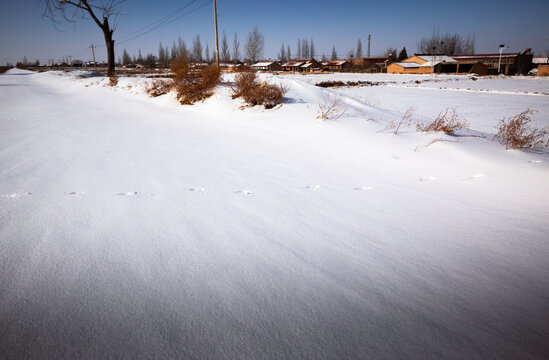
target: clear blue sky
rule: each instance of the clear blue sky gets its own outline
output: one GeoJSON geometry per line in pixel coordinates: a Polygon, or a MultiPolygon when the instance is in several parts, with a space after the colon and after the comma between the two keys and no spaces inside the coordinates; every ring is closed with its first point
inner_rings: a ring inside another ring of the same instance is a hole
{"type": "MultiPolygon", "coordinates": [[[[544,55],[549,49],[549,0],[512,0],[486,1],[462,0],[457,2],[416,0],[370,1],[279,0],[275,1],[243,0],[217,0],[219,29],[227,32],[230,42],[236,31],[242,46],[249,31],[256,25],[265,37],[265,58],[275,58],[282,43],[289,44],[294,55],[298,38],[313,38],[317,54],[330,56],[333,45],[341,57],[355,47],[360,37],[366,54],[368,33],[372,35],[371,54],[380,55],[389,47],[400,49],[405,45],[410,55],[415,51],[417,39],[430,34],[437,27],[442,32],[458,33],[464,36],[476,35],[476,53],[497,52],[499,44],[504,43],[510,48],[506,51],[523,51],[527,46],[544,55]]],[[[107,59],[101,31],[91,20],[79,21],[74,25],[66,23],[60,25],[61,31],[56,30],[49,19],[42,18],[43,4],[37,0],[25,0],[15,1],[3,0],[0,15],[0,63],[15,62],[26,56],[29,60],[45,62],[49,59],[57,60],[70,55],[74,59],[91,60],[90,44],[100,46],[96,52],[98,59],[107,59]]],[[[136,54],[140,48],[144,56],[150,52],[157,54],[159,41],[168,46],[180,36],[190,46],[195,34],[200,34],[203,47],[208,43],[211,52],[214,46],[213,4],[207,0],[196,0],[187,10],[207,4],[188,15],[126,43],[119,40],[139,29],[160,19],[192,0],[126,0],[114,35],[118,59],[125,47],[130,54],[136,54]]]]}

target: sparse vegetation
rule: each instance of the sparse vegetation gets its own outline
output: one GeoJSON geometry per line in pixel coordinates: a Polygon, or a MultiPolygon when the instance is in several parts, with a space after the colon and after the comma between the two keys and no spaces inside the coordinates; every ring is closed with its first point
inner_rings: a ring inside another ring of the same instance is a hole
{"type": "Polygon", "coordinates": [[[242,98],[248,106],[262,105],[267,109],[270,109],[283,102],[283,97],[287,90],[287,89],[282,86],[265,82],[260,82],[255,72],[242,72],[235,75],[235,83],[232,89],[232,98],[242,98]]]}
{"type": "Polygon", "coordinates": [[[348,108],[348,104],[343,104],[342,100],[338,96],[334,94],[332,95],[324,95],[319,101],[318,108],[318,112],[317,119],[326,120],[337,120],[343,116],[346,112],[348,108]]]}
{"type": "Polygon", "coordinates": [[[109,86],[114,87],[118,85],[118,77],[116,75],[112,75],[110,76],[109,77],[109,86]]]}
{"type": "Polygon", "coordinates": [[[401,115],[401,119],[399,120],[393,120],[387,125],[385,129],[381,130],[380,132],[390,131],[394,133],[395,134],[397,134],[401,127],[408,127],[414,124],[415,123],[412,119],[414,113],[414,109],[413,107],[409,107],[404,113],[400,113],[401,115]]]}
{"type": "Polygon", "coordinates": [[[157,97],[165,94],[169,92],[171,88],[171,86],[170,82],[164,80],[158,79],[156,79],[147,87],[145,91],[149,96],[153,97],[157,97]]]}
{"type": "Polygon", "coordinates": [[[454,135],[456,131],[465,128],[469,126],[468,122],[464,119],[457,115],[455,108],[447,108],[444,112],[440,112],[433,122],[426,124],[422,124],[418,123],[416,126],[417,130],[423,132],[443,132],[449,135],[454,135]]]}
{"type": "Polygon", "coordinates": [[[506,149],[532,148],[536,146],[549,146],[549,139],[545,139],[549,133],[549,129],[545,128],[538,128],[532,125],[532,117],[537,111],[528,108],[522,112],[511,117],[506,120],[505,117],[501,120],[496,128],[498,131],[491,140],[496,140],[502,144],[505,145],[506,149]]]}
{"type": "Polygon", "coordinates": [[[5,72],[10,69],[9,67],[5,66],[0,66],[0,74],[1,74],[5,72]]]}
{"type": "Polygon", "coordinates": [[[186,54],[182,54],[172,62],[170,67],[174,75],[172,87],[176,91],[178,100],[184,105],[189,105],[204,100],[213,94],[213,90],[217,84],[221,82],[221,73],[219,69],[215,64],[198,68],[192,67],[190,62],[186,54]]]}

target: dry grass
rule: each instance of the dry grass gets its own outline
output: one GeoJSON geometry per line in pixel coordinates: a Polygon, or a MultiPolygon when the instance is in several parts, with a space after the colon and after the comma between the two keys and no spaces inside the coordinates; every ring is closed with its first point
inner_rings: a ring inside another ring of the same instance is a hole
{"type": "Polygon", "coordinates": [[[400,120],[394,120],[389,123],[386,127],[386,128],[380,131],[381,132],[389,131],[395,133],[393,134],[398,134],[399,130],[403,127],[408,127],[412,126],[415,122],[412,119],[414,113],[414,109],[413,107],[409,107],[404,113],[400,112],[398,112],[402,115],[400,120]]]}
{"type": "Polygon", "coordinates": [[[418,123],[416,127],[418,131],[427,132],[443,132],[449,135],[454,135],[456,131],[468,127],[469,125],[467,121],[457,115],[455,108],[447,108],[444,113],[440,112],[434,121],[428,124],[422,124],[418,123]]]}
{"type": "Polygon", "coordinates": [[[5,66],[0,66],[0,74],[4,73],[11,68],[8,68],[10,67],[5,66]]]}
{"type": "Polygon", "coordinates": [[[231,89],[233,98],[242,98],[247,105],[252,106],[261,105],[268,109],[270,109],[282,103],[284,94],[288,91],[282,86],[259,81],[255,72],[241,72],[235,75],[235,82],[231,89]]]}
{"type": "Polygon", "coordinates": [[[118,85],[118,77],[114,75],[109,77],[109,86],[114,87],[118,85]]]}
{"type": "Polygon", "coordinates": [[[170,68],[174,75],[172,87],[176,91],[178,100],[184,105],[190,105],[203,100],[211,96],[216,85],[220,83],[221,79],[221,73],[216,64],[199,68],[192,68],[186,54],[182,54],[170,64],[170,68]]]}
{"type": "Polygon", "coordinates": [[[163,95],[167,93],[171,90],[171,83],[167,81],[159,80],[155,80],[147,87],[145,91],[149,96],[153,97],[157,97],[163,95]]]}
{"type": "Polygon", "coordinates": [[[325,95],[321,98],[319,100],[318,106],[317,119],[326,120],[331,120],[335,121],[342,117],[347,111],[349,105],[344,103],[337,95],[333,94],[334,95],[325,95]]]}
{"type": "Polygon", "coordinates": [[[549,139],[546,140],[546,137],[549,133],[549,129],[545,128],[539,129],[531,124],[532,119],[530,118],[538,111],[530,109],[526,109],[526,110],[511,117],[506,121],[505,117],[501,120],[496,128],[499,132],[491,139],[497,141],[506,146],[506,149],[528,148],[532,148],[539,145],[547,147],[549,144],[549,139]]]}

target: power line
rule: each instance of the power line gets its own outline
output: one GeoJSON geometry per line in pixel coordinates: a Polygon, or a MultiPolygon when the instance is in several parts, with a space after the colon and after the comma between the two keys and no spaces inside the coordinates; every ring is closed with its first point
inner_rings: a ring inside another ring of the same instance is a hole
{"type": "MultiPolygon", "coordinates": [[[[144,35],[161,27],[173,22],[202,8],[210,4],[213,0],[207,0],[206,2],[195,8],[177,16],[166,19],[159,23],[157,22],[158,24],[152,27],[148,26],[144,28],[147,29],[137,33],[134,32],[135,35],[129,37],[127,36],[116,42],[118,44],[125,43],[135,39],[144,35]]],[[[198,0],[192,0],[187,6],[197,1],[198,0]]]]}

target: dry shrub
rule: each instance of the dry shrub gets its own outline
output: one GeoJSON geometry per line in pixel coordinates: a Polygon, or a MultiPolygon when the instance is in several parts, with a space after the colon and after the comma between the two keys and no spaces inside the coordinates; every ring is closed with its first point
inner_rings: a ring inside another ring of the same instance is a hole
{"type": "Polygon", "coordinates": [[[346,113],[348,108],[348,104],[344,104],[341,100],[337,95],[333,94],[334,95],[324,95],[319,101],[318,108],[318,112],[317,119],[328,120],[337,120],[346,113]]]}
{"type": "Polygon", "coordinates": [[[155,80],[147,87],[145,91],[149,96],[153,97],[157,97],[165,94],[169,92],[171,88],[171,84],[169,82],[160,80],[155,80]]]}
{"type": "Polygon", "coordinates": [[[501,119],[497,127],[498,131],[491,140],[496,140],[507,147],[506,149],[512,148],[514,149],[527,147],[532,148],[538,145],[549,146],[549,140],[545,140],[545,138],[549,132],[549,129],[545,128],[539,129],[531,124],[531,116],[538,112],[529,108],[524,111],[511,117],[506,121],[505,117],[501,119]]]}
{"type": "Polygon", "coordinates": [[[411,126],[415,123],[412,119],[414,113],[414,109],[413,107],[409,107],[404,113],[398,112],[402,115],[400,120],[393,120],[387,125],[385,129],[381,130],[380,132],[390,131],[394,133],[395,134],[397,134],[401,127],[407,127],[411,126]]]}
{"type": "Polygon", "coordinates": [[[316,84],[315,84],[316,86],[325,88],[332,87],[338,87],[345,86],[345,83],[341,81],[323,81],[316,84]]]}
{"type": "Polygon", "coordinates": [[[5,72],[10,69],[9,67],[5,66],[0,66],[0,74],[1,74],[5,72]]]}
{"type": "Polygon", "coordinates": [[[447,108],[444,113],[440,112],[433,122],[426,124],[422,124],[418,123],[416,127],[418,131],[427,132],[444,132],[449,135],[454,135],[456,131],[468,127],[469,125],[467,121],[457,115],[455,108],[447,108]]]}
{"type": "Polygon", "coordinates": [[[113,87],[117,86],[118,82],[118,77],[114,75],[113,75],[109,77],[109,86],[113,87]]]}
{"type": "Polygon", "coordinates": [[[232,97],[235,98],[241,97],[249,106],[263,105],[266,109],[270,109],[283,102],[283,97],[287,90],[287,89],[282,86],[265,82],[262,83],[258,80],[256,72],[242,72],[235,75],[235,82],[232,88],[232,97]]]}
{"type": "Polygon", "coordinates": [[[172,87],[176,90],[177,97],[181,104],[186,105],[194,104],[195,102],[202,101],[211,96],[216,85],[220,83],[221,79],[221,73],[217,65],[213,65],[201,67],[192,67],[190,62],[186,54],[182,54],[171,63],[170,68],[174,75],[172,87]]]}

